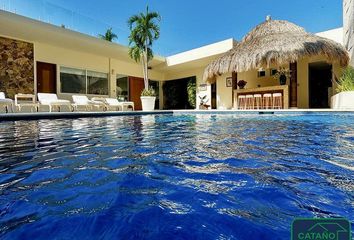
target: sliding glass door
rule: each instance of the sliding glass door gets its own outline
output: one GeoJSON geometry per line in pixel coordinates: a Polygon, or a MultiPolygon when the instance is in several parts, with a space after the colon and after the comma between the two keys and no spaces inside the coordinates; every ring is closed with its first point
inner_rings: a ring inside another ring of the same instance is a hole
{"type": "Polygon", "coordinates": [[[122,75],[117,75],[116,80],[116,91],[117,99],[120,101],[128,101],[130,98],[129,93],[129,89],[128,76],[122,75]]]}
{"type": "Polygon", "coordinates": [[[65,67],[60,67],[60,93],[79,94],[104,95],[108,95],[109,93],[108,74],[106,73],[99,72],[82,69],[77,69],[65,67]]]}

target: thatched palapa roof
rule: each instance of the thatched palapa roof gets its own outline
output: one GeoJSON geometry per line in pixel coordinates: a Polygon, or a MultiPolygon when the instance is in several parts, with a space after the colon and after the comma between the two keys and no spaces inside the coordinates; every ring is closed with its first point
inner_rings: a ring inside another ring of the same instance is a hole
{"type": "Polygon", "coordinates": [[[306,57],[323,56],[328,62],[339,62],[341,66],[347,66],[349,59],[347,51],[339,44],[329,39],[317,36],[307,32],[301,27],[287,21],[281,20],[271,20],[269,16],[266,21],[257,26],[244,37],[241,42],[237,44],[234,48],[208,65],[204,72],[204,80],[211,82],[215,81],[215,77],[224,73],[237,72],[243,72],[253,69],[264,68],[268,68],[272,65],[279,65],[297,61],[302,58],[306,57]]]}

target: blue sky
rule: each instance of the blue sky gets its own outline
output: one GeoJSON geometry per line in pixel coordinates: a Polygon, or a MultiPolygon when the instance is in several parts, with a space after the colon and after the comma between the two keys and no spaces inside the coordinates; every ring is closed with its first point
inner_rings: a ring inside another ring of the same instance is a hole
{"type": "Polygon", "coordinates": [[[151,10],[157,11],[162,15],[161,30],[161,38],[156,44],[155,49],[159,54],[168,55],[198,47],[232,37],[239,40],[250,30],[265,19],[266,15],[271,15],[273,19],[285,19],[302,26],[309,32],[318,32],[342,26],[342,0],[220,0],[215,1],[207,0],[99,0],[87,0],[83,1],[75,0],[47,0],[45,7],[33,7],[33,3],[39,4],[40,0],[0,0],[0,4],[11,1],[12,8],[16,8],[17,12],[26,11],[27,15],[37,18],[43,14],[50,15],[50,22],[70,20],[79,29],[90,29],[92,36],[111,25],[119,35],[118,43],[127,44],[127,37],[129,33],[126,21],[133,14],[143,11],[148,3],[151,10]],[[70,11],[57,8],[53,5],[57,5],[75,12],[74,17],[70,11]]]}

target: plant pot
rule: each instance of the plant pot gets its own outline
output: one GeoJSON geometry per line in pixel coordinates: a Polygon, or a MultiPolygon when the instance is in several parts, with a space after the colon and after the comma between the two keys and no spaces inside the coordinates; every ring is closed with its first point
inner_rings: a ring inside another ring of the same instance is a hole
{"type": "Polygon", "coordinates": [[[143,111],[153,111],[155,107],[155,103],[156,97],[146,96],[141,96],[142,108],[143,111]]]}
{"type": "Polygon", "coordinates": [[[284,75],[280,75],[279,79],[280,85],[285,85],[286,83],[287,77],[284,75]]]}
{"type": "Polygon", "coordinates": [[[345,92],[341,92],[335,95],[331,98],[331,108],[334,109],[347,109],[354,110],[354,91],[347,91],[345,92]]]}
{"type": "Polygon", "coordinates": [[[244,89],[245,86],[239,86],[240,89],[244,89]]]}
{"type": "Polygon", "coordinates": [[[204,104],[200,104],[199,109],[200,110],[208,110],[210,106],[211,105],[204,104]]]}

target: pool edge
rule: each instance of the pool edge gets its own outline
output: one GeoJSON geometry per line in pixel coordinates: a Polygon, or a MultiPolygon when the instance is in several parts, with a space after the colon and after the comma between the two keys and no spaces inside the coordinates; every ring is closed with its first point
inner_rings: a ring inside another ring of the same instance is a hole
{"type": "Polygon", "coordinates": [[[30,120],[50,119],[77,118],[98,117],[121,116],[134,116],[149,115],[172,114],[243,114],[259,115],[282,114],[318,114],[339,113],[354,114],[354,110],[344,110],[322,109],[297,109],[277,110],[271,109],[273,110],[166,110],[144,111],[135,111],[113,112],[58,112],[28,113],[8,113],[0,114],[0,121],[30,120]]]}

